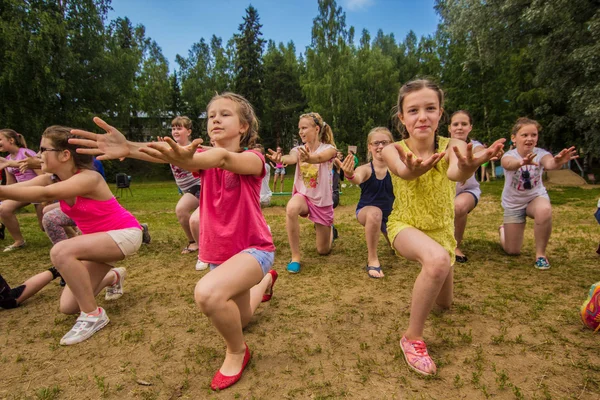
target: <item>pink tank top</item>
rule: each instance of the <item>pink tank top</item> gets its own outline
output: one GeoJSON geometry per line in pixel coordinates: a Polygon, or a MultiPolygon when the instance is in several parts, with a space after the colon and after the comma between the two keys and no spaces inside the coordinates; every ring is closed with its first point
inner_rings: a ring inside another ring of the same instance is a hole
{"type": "Polygon", "coordinates": [[[64,200],[60,200],[60,207],[63,212],[74,221],[83,234],[87,234],[132,228],[136,228],[141,229],[141,226],[133,215],[120,205],[114,197],[108,200],[102,201],[77,196],[74,206],[69,206],[64,200]]]}

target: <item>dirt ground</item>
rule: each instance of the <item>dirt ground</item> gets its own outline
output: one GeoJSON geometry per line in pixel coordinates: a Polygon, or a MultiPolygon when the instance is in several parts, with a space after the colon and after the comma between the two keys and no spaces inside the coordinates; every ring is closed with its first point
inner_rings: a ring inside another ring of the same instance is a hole
{"type": "MultiPolygon", "coordinates": [[[[125,296],[114,302],[99,300],[112,322],[88,341],[74,346],[58,346],[59,339],[71,328],[76,318],[57,313],[60,289],[56,281],[17,310],[0,310],[0,399],[341,399],[515,399],[600,399],[600,336],[583,327],[577,314],[591,284],[599,278],[600,259],[594,252],[600,234],[586,207],[571,203],[554,207],[554,229],[548,252],[553,269],[542,272],[534,269],[533,224],[528,222],[522,256],[504,256],[497,243],[497,229],[502,215],[497,197],[485,196],[470,217],[463,248],[470,262],[455,267],[455,303],[449,311],[434,310],[427,321],[425,335],[430,353],[438,366],[438,375],[427,379],[408,370],[398,343],[408,323],[411,291],[420,266],[393,255],[381,239],[379,251],[386,278],[369,280],[364,269],[366,252],[362,227],[355,221],[353,205],[340,206],[335,211],[340,237],[329,257],[316,255],[313,225],[303,220],[301,226],[303,270],[295,276],[284,271],[289,258],[283,206],[264,210],[278,249],[275,266],[280,274],[271,301],[260,306],[245,335],[253,357],[240,383],[220,393],[210,391],[210,380],[222,361],[225,344],[195,305],[192,294],[195,283],[205,272],[194,271],[195,255],[180,255],[180,235],[176,228],[167,228],[156,214],[141,215],[154,227],[153,243],[122,263],[128,270],[125,296]]],[[[38,252],[1,255],[3,275],[12,283],[48,266],[47,248],[38,252]]]]}

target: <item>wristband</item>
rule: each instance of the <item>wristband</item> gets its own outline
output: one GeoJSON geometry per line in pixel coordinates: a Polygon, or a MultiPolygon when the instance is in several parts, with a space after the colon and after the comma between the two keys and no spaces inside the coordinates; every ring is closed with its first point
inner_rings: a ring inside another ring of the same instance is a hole
{"type": "Polygon", "coordinates": [[[347,176],[344,172],[344,176],[349,180],[350,180],[354,179],[355,175],[353,172],[352,176],[347,176]]]}

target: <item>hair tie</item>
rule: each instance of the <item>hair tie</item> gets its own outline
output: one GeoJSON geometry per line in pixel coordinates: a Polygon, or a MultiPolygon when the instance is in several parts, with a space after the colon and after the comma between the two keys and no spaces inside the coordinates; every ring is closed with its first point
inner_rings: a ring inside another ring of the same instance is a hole
{"type": "Polygon", "coordinates": [[[327,124],[324,120],[323,122],[323,127],[324,129],[327,125],[327,124]]]}

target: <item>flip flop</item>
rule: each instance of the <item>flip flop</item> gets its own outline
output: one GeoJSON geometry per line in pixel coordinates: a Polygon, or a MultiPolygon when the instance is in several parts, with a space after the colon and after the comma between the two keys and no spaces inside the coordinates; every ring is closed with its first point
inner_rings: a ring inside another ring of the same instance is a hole
{"type": "Polygon", "coordinates": [[[468,260],[467,256],[462,256],[456,255],[455,257],[455,261],[459,263],[466,263],[468,260]]]}
{"type": "Polygon", "coordinates": [[[26,242],[21,243],[23,244],[18,245],[12,244],[4,248],[3,252],[9,252],[14,250],[21,249],[26,246],[26,242]]]}
{"type": "Polygon", "coordinates": [[[379,273],[381,273],[382,270],[381,267],[370,266],[366,266],[366,270],[369,277],[375,279],[380,279],[383,277],[379,277],[373,276],[370,274],[368,273],[371,271],[375,271],[379,273]]]}
{"type": "Polygon", "coordinates": [[[189,246],[196,243],[195,241],[189,241],[187,246],[182,250],[181,254],[187,254],[191,253],[196,252],[199,250],[197,249],[190,249],[190,247],[189,246]]]}

